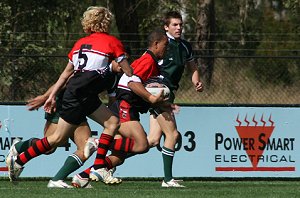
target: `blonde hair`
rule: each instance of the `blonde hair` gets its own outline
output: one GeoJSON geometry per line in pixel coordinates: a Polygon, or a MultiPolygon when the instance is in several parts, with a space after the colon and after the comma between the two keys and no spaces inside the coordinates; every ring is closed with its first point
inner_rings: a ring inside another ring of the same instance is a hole
{"type": "Polygon", "coordinates": [[[103,7],[91,6],[92,7],[88,7],[86,11],[83,14],[83,18],[81,19],[81,23],[83,27],[84,32],[87,33],[102,32],[106,33],[108,32],[112,21],[113,15],[107,8],[103,7]]]}

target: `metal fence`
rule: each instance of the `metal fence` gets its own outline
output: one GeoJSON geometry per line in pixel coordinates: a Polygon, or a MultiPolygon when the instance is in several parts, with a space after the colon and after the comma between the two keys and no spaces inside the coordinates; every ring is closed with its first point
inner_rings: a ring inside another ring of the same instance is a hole
{"type": "MultiPolygon", "coordinates": [[[[262,57],[220,57],[214,57],[213,74],[209,87],[206,81],[204,92],[199,93],[195,92],[191,82],[191,78],[188,72],[185,73],[181,82],[180,87],[176,94],[176,103],[195,104],[300,104],[300,57],[272,57],[268,56],[262,57]]],[[[63,56],[7,56],[2,54],[0,62],[1,65],[0,70],[0,102],[23,102],[44,92],[58,79],[60,73],[64,68],[67,62],[67,57],[63,56]],[[30,67],[24,67],[25,63],[30,60],[37,64],[34,64],[30,67]]],[[[102,100],[106,101],[106,95],[103,93],[99,95],[102,100]]],[[[132,57],[139,57],[136,53],[132,57]]]]}

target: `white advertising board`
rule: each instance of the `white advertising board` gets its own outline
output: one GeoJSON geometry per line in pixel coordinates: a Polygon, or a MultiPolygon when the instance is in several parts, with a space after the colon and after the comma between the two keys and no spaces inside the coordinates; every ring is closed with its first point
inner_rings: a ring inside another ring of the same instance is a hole
{"type": "MultiPolygon", "coordinates": [[[[296,107],[211,107],[186,107],[180,108],[180,113],[176,115],[177,122],[181,137],[177,146],[173,166],[173,176],[178,177],[292,177],[300,177],[299,167],[300,155],[300,144],[296,144],[300,137],[300,108],[296,107]]],[[[7,169],[5,163],[5,157],[14,138],[18,137],[24,140],[34,137],[43,137],[44,114],[42,110],[31,112],[27,111],[25,106],[14,106],[0,105],[0,176],[7,176],[7,169]]],[[[162,157],[159,148],[152,148],[148,153],[131,157],[117,169],[116,176],[125,177],[163,177],[162,157]]],[[[63,164],[67,156],[76,150],[74,144],[70,141],[70,147],[61,147],[53,154],[49,156],[45,155],[40,156],[27,163],[22,174],[23,177],[53,177],[63,164]]],[[[141,117],[141,121],[147,133],[149,127],[149,115],[144,113],[141,117]]],[[[92,129],[97,136],[101,133],[102,127],[89,120],[92,129]]],[[[93,164],[95,154],[85,164],[78,172],[93,164]]]]}

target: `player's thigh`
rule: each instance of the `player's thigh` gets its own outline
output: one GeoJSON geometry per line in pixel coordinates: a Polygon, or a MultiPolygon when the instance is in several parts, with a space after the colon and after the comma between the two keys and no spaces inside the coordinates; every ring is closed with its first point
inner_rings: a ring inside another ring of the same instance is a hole
{"type": "Polygon", "coordinates": [[[75,125],[70,124],[61,118],[60,117],[58,124],[57,123],[57,128],[53,134],[48,136],[48,138],[47,138],[51,146],[58,146],[63,145],[68,138],[73,134],[77,126],[75,125]]]}
{"type": "Polygon", "coordinates": [[[54,134],[54,133],[57,128],[57,124],[55,123],[49,122],[51,121],[46,121],[44,129],[44,137],[47,137],[53,134],[54,134]]]}
{"type": "Polygon", "coordinates": [[[143,127],[139,121],[129,121],[121,123],[119,130],[119,133],[124,137],[126,137],[134,139],[136,142],[143,143],[147,142],[147,138],[146,133],[143,127]]]}
{"type": "Polygon", "coordinates": [[[171,135],[175,133],[177,133],[177,129],[175,117],[169,112],[164,112],[160,114],[156,117],[156,119],[158,123],[161,128],[161,129],[165,135],[171,135]]]}
{"type": "Polygon", "coordinates": [[[150,126],[149,128],[148,139],[155,141],[156,140],[160,140],[160,139],[162,135],[162,130],[156,118],[152,115],[150,115],[149,122],[150,126]]]}
{"type": "Polygon", "coordinates": [[[73,136],[73,140],[77,147],[77,150],[84,150],[84,148],[86,141],[90,136],[91,138],[91,130],[87,122],[83,122],[76,128],[73,136]]]}
{"type": "Polygon", "coordinates": [[[112,128],[110,127],[116,128],[119,124],[119,119],[115,116],[113,114],[110,110],[111,109],[107,108],[104,104],[101,104],[99,108],[92,113],[89,117],[96,122],[106,128],[112,128]]]}

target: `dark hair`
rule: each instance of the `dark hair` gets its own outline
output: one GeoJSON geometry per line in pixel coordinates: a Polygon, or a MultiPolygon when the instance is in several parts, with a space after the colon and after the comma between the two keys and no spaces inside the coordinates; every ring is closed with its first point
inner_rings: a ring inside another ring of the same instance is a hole
{"type": "Polygon", "coordinates": [[[148,40],[147,38],[148,43],[148,47],[152,46],[155,41],[159,41],[158,42],[165,38],[166,37],[166,33],[165,32],[162,28],[158,27],[160,28],[156,28],[151,32],[150,33],[148,36],[148,40]]]}
{"type": "Polygon", "coordinates": [[[170,23],[170,19],[174,18],[177,19],[181,19],[182,21],[182,17],[181,14],[177,11],[170,11],[166,13],[165,14],[163,20],[162,18],[163,27],[164,25],[168,26],[170,23]]]}

